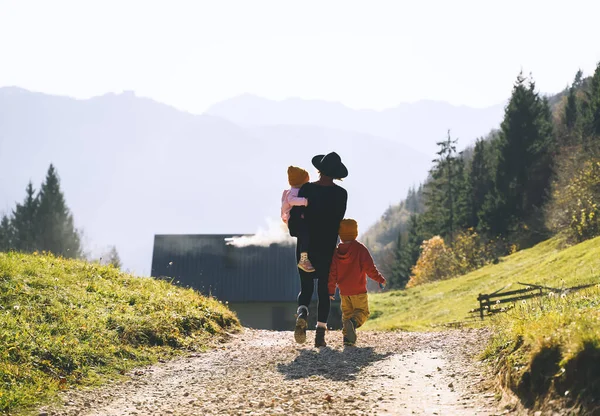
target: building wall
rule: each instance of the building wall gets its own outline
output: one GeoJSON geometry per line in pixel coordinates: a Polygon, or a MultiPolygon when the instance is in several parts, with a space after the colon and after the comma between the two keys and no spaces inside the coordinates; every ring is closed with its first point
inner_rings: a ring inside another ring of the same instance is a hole
{"type": "MultiPolygon", "coordinates": [[[[189,286],[208,296],[213,296],[224,302],[228,302],[231,309],[236,311],[243,325],[252,328],[278,330],[293,330],[297,305],[296,301],[300,288],[294,245],[283,245],[273,244],[267,247],[251,246],[241,248],[227,245],[225,239],[232,235],[155,235],[151,275],[160,278],[167,278],[183,286],[189,286]]],[[[339,302],[333,302],[328,324],[334,329],[341,328],[341,316],[339,302]]],[[[316,289],[309,313],[309,325],[314,328],[316,324],[316,289]]]]}
{"type": "Polygon", "coordinates": [[[183,285],[189,285],[205,294],[214,296],[224,301],[235,302],[285,302],[295,300],[300,289],[299,279],[297,270],[294,245],[283,245],[273,244],[267,247],[253,246],[239,248],[226,244],[225,239],[231,235],[156,235],[155,239],[151,275],[155,277],[169,277],[183,285]]]}

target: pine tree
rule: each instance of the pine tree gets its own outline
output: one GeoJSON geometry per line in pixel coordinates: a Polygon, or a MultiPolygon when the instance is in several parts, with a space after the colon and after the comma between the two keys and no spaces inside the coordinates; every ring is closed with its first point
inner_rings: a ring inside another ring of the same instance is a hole
{"type": "Polygon", "coordinates": [[[569,89],[566,106],[565,105],[564,123],[569,130],[573,130],[576,126],[579,113],[577,96],[576,95],[577,91],[575,87],[575,83],[573,83],[569,89]]]}
{"type": "Polygon", "coordinates": [[[402,252],[405,257],[407,273],[410,275],[412,268],[416,263],[421,253],[421,245],[426,238],[423,233],[419,217],[417,214],[412,214],[409,218],[407,225],[407,232],[406,244],[405,244],[402,252]]]}
{"type": "Polygon", "coordinates": [[[12,238],[11,245],[16,251],[31,252],[36,251],[37,217],[39,206],[39,201],[31,182],[29,182],[26,189],[26,196],[22,204],[17,204],[13,212],[11,223],[12,233],[12,238]]]}
{"type": "Polygon", "coordinates": [[[388,288],[393,289],[404,289],[410,277],[410,273],[412,265],[411,262],[410,255],[407,249],[406,240],[409,237],[406,231],[399,232],[394,253],[394,265],[392,269],[392,273],[391,278],[388,284],[388,288]]]}
{"type": "Polygon", "coordinates": [[[121,269],[122,265],[120,258],[120,257],[115,246],[112,246],[112,247],[108,254],[108,263],[118,269],[121,269]]]}
{"type": "Polygon", "coordinates": [[[420,184],[416,192],[417,208],[417,209],[416,213],[421,214],[423,213],[425,209],[424,198],[424,185],[420,184]]]}
{"type": "Polygon", "coordinates": [[[562,134],[564,144],[571,146],[580,144],[582,137],[582,125],[583,121],[582,116],[583,109],[578,94],[583,85],[583,74],[581,70],[578,71],[571,86],[568,91],[567,101],[565,105],[565,109],[563,118],[563,122],[566,132],[562,134]]]}
{"type": "Polygon", "coordinates": [[[469,173],[465,166],[465,161],[464,154],[460,153],[456,161],[456,191],[455,212],[456,212],[455,219],[455,225],[457,230],[467,228],[471,226],[470,221],[470,214],[472,210],[472,193],[469,180],[469,173]]]}
{"type": "Polygon", "coordinates": [[[588,94],[590,125],[590,135],[595,137],[597,142],[600,138],[600,62],[599,62],[590,83],[590,90],[588,94]]]}
{"type": "Polygon", "coordinates": [[[37,241],[38,249],[49,251],[55,254],[70,258],[75,258],[81,256],[80,236],[74,226],[73,218],[65,202],[64,197],[60,188],[60,183],[58,175],[53,165],[50,165],[46,178],[41,187],[39,198],[37,229],[37,241]]]}
{"type": "Polygon", "coordinates": [[[406,209],[410,212],[416,212],[417,209],[416,192],[413,186],[409,188],[408,193],[405,200],[405,205],[406,209]]]}
{"type": "Polygon", "coordinates": [[[547,100],[539,96],[535,89],[535,83],[520,74],[517,78],[510,101],[505,111],[505,116],[501,125],[500,148],[495,184],[496,184],[494,203],[487,206],[497,212],[487,214],[488,219],[492,219],[490,226],[494,234],[505,234],[520,221],[530,219],[535,210],[541,206],[545,199],[552,171],[551,156],[554,149],[554,136],[552,130],[550,109],[547,100]]]}
{"type": "Polygon", "coordinates": [[[470,196],[469,227],[478,227],[479,223],[479,216],[484,206],[485,200],[493,185],[490,173],[490,167],[486,159],[486,141],[479,139],[476,142],[470,168],[470,172],[468,177],[470,196]]]}
{"type": "Polygon", "coordinates": [[[483,156],[485,168],[489,179],[489,187],[483,197],[483,203],[477,214],[478,220],[478,228],[480,232],[487,233],[490,237],[494,237],[500,233],[495,226],[503,222],[503,212],[501,208],[503,201],[496,187],[496,180],[498,176],[498,168],[501,157],[501,151],[503,142],[500,129],[492,132],[484,139],[483,152],[483,156]]]}
{"type": "Polygon", "coordinates": [[[438,147],[437,158],[433,160],[434,165],[430,172],[430,180],[425,186],[425,202],[426,208],[423,220],[426,231],[434,235],[441,235],[451,240],[457,227],[458,221],[458,213],[457,206],[458,196],[464,177],[462,170],[462,163],[456,152],[457,139],[452,140],[449,131],[447,139],[437,143],[438,147]]]}
{"type": "Polygon", "coordinates": [[[5,252],[9,251],[12,247],[13,232],[12,227],[10,220],[7,215],[3,215],[0,224],[0,252],[5,252]]]}
{"type": "Polygon", "coordinates": [[[407,210],[411,213],[423,213],[423,186],[420,184],[418,188],[413,187],[409,188],[409,190],[405,202],[405,206],[407,210]]]}
{"type": "Polygon", "coordinates": [[[528,215],[540,208],[547,199],[548,193],[553,172],[553,159],[556,154],[556,137],[553,130],[552,113],[547,96],[540,98],[538,95],[538,111],[536,120],[536,124],[538,129],[538,135],[527,150],[529,158],[528,174],[525,198],[524,203],[524,210],[528,215]]]}

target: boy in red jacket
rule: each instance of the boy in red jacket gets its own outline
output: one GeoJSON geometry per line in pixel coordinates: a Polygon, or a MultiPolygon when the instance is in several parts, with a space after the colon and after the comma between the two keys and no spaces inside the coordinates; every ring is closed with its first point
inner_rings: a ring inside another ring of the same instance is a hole
{"type": "Polygon", "coordinates": [[[341,242],[336,248],[330,270],[328,286],[330,297],[333,301],[336,285],[340,291],[343,326],[344,345],[354,346],[357,337],[356,329],[364,324],[369,315],[368,299],[366,283],[367,276],[379,283],[381,287],[385,286],[386,280],[377,269],[366,246],[356,240],[358,233],[358,225],[354,219],[345,219],[340,222],[339,233],[341,242]]]}

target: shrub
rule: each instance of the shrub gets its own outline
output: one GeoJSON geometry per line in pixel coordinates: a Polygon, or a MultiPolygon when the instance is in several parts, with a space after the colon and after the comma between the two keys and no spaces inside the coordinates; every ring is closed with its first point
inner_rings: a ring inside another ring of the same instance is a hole
{"type": "Polygon", "coordinates": [[[506,253],[503,240],[499,239],[485,241],[472,227],[457,234],[452,245],[452,249],[458,269],[458,274],[464,274],[477,269],[492,262],[497,257],[506,253]]]}
{"type": "Polygon", "coordinates": [[[458,233],[454,239],[452,246],[447,246],[439,235],[423,242],[422,247],[422,252],[416,264],[412,269],[412,275],[406,287],[410,287],[429,282],[446,279],[468,273],[493,262],[501,255],[506,254],[509,249],[504,239],[485,240],[472,227],[458,233]]]}
{"type": "Polygon", "coordinates": [[[582,161],[575,157],[563,160],[560,166],[553,188],[552,198],[547,209],[547,218],[548,226],[556,232],[565,232],[572,240],[579,242],[600,235],[600,157],[592,156],[582,161]]]}
{"type": "Polygon", "coordinates": [[[423,242],[421,254],[416,264],[412,269],[412,274],[406,287],[413,287],[424,283],[447,279],[456,275],[458,270],[458,266],[455,259],[454,254],[451,249],[447,247],[443,239],[439,236],[435,236],[430,239],[423,242]]]}

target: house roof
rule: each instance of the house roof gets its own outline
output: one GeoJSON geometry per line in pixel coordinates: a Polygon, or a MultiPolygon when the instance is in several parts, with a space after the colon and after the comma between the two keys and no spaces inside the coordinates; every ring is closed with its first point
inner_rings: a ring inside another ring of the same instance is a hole
{"type": "Polygon", "coordinates": [[[233,235],[155,235],[151,274],[155,277],[167,277],[179,282],[180,285],[188,285],[207,295],[212,295],[223,301],[236,302],[271,302],[295,301],[300,289],[300,284],[296,265],[295,246],[274,244],[268,247],[255,246],[241,247],[227,245],[225,239],[233,235]]]}

